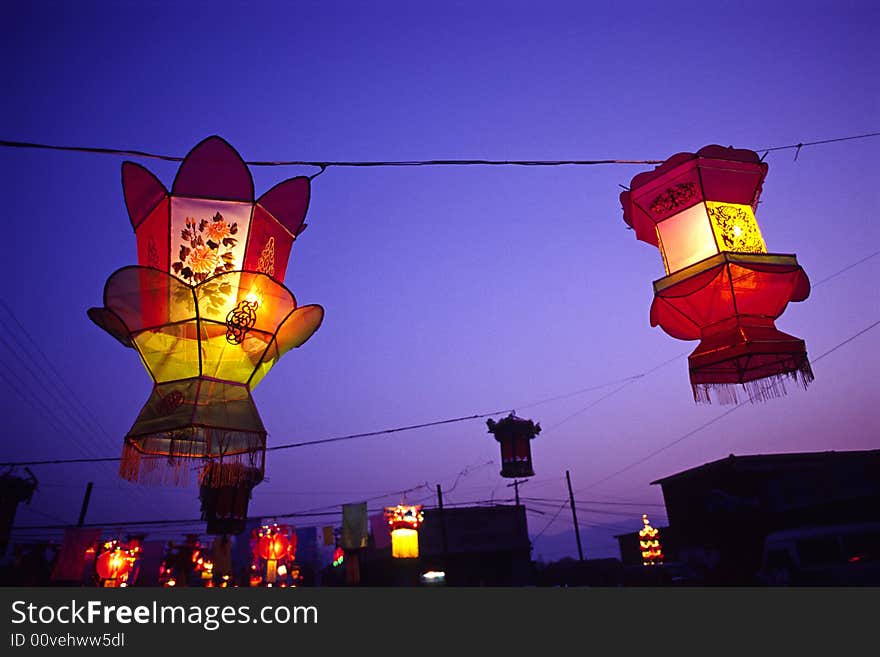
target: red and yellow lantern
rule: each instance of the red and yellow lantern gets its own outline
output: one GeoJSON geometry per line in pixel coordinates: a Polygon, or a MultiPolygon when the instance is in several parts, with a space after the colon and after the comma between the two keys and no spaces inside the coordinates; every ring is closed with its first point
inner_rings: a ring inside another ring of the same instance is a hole
{"type": "Polygon", "coordinates": [[[161,480],[185,485],[188,465],[212,463],[230,467],[201,478],[216,487],[253,484],[253,471],[264,472],[266,432],[250,392],[286,352],[307,342],[323,320],[323,309],[315,304],[299,307],[292,293],[283,285],[290,249],[303,230],[309,199],[310,179],[301,176],[282,182],[255,200],[251,173],[237,152],[220,137],[209,137],[194,148],[182,162],[170,193],[147,169],[127,161],[123,166],[123,185],[126,204],[137,239],[138,265],[125,267],[112,274],[105,286],[103,307],[89,309],[89,318],[127,347],[135,349],[153,381],[153,392],[125,438],[120,474],[128,480],[146,482],[161,480]]]}
{"type": "Polygon", "coordinates": [[[661,545],[659,530],[651,526],[647,515],[643,513],[642,518],[643,526],[639,532],[639,541],[643,565],[648,566],[659,564],[663,562],[664,558],[661,545]]]}
{"type": "Polygon", "coordinates": [[[653,283],[655,296],[649,321],[677,339],[701,341],[689,358],[690,380],[696,402],[710,402],[713,395],[722,403],[737,403],[737,389],[744,389],[750,401],[763,400],[785,394],[785,378],[795,380],[805,387],[814,379],[803,340],[779,331],[774,323],[790,302],[804,301],[810,293],[810,282],[794,255],[769,253],[754,215],[768,167],[754,152],[712,145],[693,153],[677,153],[654,170],[634,176],[629,190],[621,194],[624,219],[635,231],[637,239],[659,247],[667,275],[653,283]]]}
{"type": "Polygon", "coordinates": [[[390,529],[392,545],[392,558],[419,558],[419,551],[418,530],[424,519],[422,505],[401,505],[393,507],[385,507],[384,514],[390,529]]]}
{"type": "Polygon", "coordinates": [[[265,582],[269,585],[274,585],[278,579],[279,574],[284,578],[290,570],[290,566],[295,559],[297,540],[296,535],[292,528],[286,525],[275,523],[271,523],[254,529],[252,534],[253,552],[256,562],[254,566],[258,568],[261,562],[266,562],[266,573],[265,582]]]}

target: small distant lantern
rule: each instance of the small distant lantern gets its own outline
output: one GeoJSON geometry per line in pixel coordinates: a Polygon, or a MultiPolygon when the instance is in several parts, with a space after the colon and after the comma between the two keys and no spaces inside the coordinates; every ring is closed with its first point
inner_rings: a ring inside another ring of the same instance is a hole
{"type": "MultiPolygon", "coordinates": [[[[138,265],[123,267],[111,275],[104,287],[104,306],[89,309],[88,316],[99,326],[124,345],[135,350],[153,381],[153,391],[125,438],[119,474],[132,482],[185,484],[191,466],[213,462],[246,466],[229,470],[245,478],[233,483],[247,486],[253,468],[263,472],[267,434],[251,392],[286,352],[305,343],[322,323],[323,309],[317,305],[300,306],[283,282],[291,249],[303,229],[310,196],[310,180],[302,176],[283,181],[255,200],[253,180],[245,162],[227,142],[215,136],[202,141],[183,160],[170,192],[149,170],[130,162],[123,163],[122,178],[125,200],[137,241],[138,265]]],[[[230,476],[211,476],[203,480],[229,483],[230,476]]]]}
{"type": "Polygon", "coordinates": [[[419,558],[418,530],[424,519],[421,505],[398,505],[394,507],[386,507],[384,513],[390,529],[392,544],[392,558],[419,558]]]}
{"type": "Polygon", "coordinates": [[[253,553],[256,559],[266,562],[266,583],[272,585],[277,581],[279,574],[283,577],[287,574],[287,563],[294,560],[297,544],[296,534],[289,526],[276,523],[271,523],[254,529],[252,536],[253,540],[253,553]],[[279,573],[279,565],[286,566],[279,573]]]}
{"type": "Polygon", "coordinates": [[[692,153],[678,153],[652,171],[634,176],[629,190],[620,195],[625,220],[634,230],[637,239],[659,247],[667,275],[653,283],[655,295],[649,320],[674,338],[701,341],[689,358],[690,380],[696,402],[711,402],[712,392],[721,403],[737,403],[737,388],[742,387],[752,402],[785,395],[784,379],[789,378],[806,387],[813,378],[804,341],[780,331],[773,324],[790,302],[804,301],[810,293],[810,282],[794,255],[769,253],[754,215],[768,167],[753,151],[711,145],[692,153]]]}
{"type": "Polygon", "coordinates": [[[501,476],[507,478],[529,477],[534,475],[531,453],[530,442],[541,430],[540,424],[532,421],[520,418],[513,413],[497,422],[491,419],[487,420],[488,431],[494,435],[496,440],[500,443],[502,467],[501,476]]]}
{"type": "Polygon", "coordinates": [[[643,526],[639,533],[639,541],[643,565],[648,566],[659,564],[663,562],[664,558],[661,545],[659,530],[651,526],[647,515],[643,513],[642,518],[643,526]]]}
{"type": "Polygon", "coordinates": [[[244,532],[249,504],[253,488],[262,480],[262,472],[257,468],[248,467],[239,463],[223,463],[211,462],[200,472],[200,498],[202,505],[202,518],[208,522],[206,530],[209,535],[237,535],[244,532]]]}
{"type": "Polygon", "coordinates": [[[126,587],[128,578],[134,566],[140,548],[137,544],[130,546],[122,543],[114,539],[103,544],[102,549],[95,562],[96,571],[101,580],[101,587],[126,587]]]}
{"type": "Polygon", "coordinates": [[[342,547],[335,547],[332,558],[332,566],[337,567],[343,564],[344,560],[344,551],[342,547]]]}

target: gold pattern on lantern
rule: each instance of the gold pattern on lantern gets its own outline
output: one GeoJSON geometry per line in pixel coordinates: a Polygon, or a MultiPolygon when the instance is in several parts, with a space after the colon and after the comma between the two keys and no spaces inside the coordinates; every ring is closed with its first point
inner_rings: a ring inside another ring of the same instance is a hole
{"type": "Polygon", "coordinates": [[[706,206],[719,251],[724,251],[744,253],[766,253],[767,249],[751,206],[745,205],[706,201],[706,206]]]}
{"type": "Polygon", "coordinates": [[[275,243],[274,236],[270,236],[258,259],[257,266],[257,271],[266,274],[270,276],[274,276],[275,264],[275,243]]]}

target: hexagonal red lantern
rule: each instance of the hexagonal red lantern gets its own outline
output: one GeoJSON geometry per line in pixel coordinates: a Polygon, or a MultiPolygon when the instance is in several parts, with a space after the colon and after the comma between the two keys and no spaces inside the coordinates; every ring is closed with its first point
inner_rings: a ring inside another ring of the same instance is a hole
{"type": "Polygon", "coordinates": [[[753,151],[711,145],[692,153],[678,153],[652,171],[634,176],[629,190],[621,194],[624,219],[635,231],[636,238],[660,248],[667,275],[654,282],[655,298],[651,308],[651,326],[657,325],[674,338],[701,341],[689,358],[690,377],[695,401],[710,402],[712,393],[720,403],[736,403],[738,388],[743,388],[752,402],[785,395],[784,379],[789,378],[806,386],[814,379],[803,340],[779,331],[774,324],[789,302],[806,300],[810,290],[809,280],[793,255],[768,253],[754,214],[768,168],[753,151]]]}
{"type": "Polygon", "coordinates": [[[513,412],[509,415],[497,422],[491,419],[487,420],[488,429],[500,444],[502,465],[501,476],[507,478],[529,477],[534,475],[530,445],[530,441],[541,432],[540,424],[532,421],[517,417],[513,412]]]}

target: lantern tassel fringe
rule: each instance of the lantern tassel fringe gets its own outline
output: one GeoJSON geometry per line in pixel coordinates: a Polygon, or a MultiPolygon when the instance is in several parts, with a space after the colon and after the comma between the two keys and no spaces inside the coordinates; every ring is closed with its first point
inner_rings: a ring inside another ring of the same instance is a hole
{"type": "Polygon", "coordinates": [[[787,395],[786,379],[792,380],[805,389],[815,379],[808,359],[805,357],[801,365],[798,369],[743,383],[708,383],[692,384],[694,398],[697,403],[712,404],[711,394],[715,396],[715,402],[725,405],[738,404],[746,399],[741,397],[744,391],[750,403],[764,402],[787,395]]]}
{"type": "Polygon", "coordinates": [[[257,450],[207,459],[199,456],[179,455],[159,455],[141,452],[127,440],[124,445],[119,470],[120,477],[134,483],[149,485],[166,485],[184,487],[189,484],[192,471],[202,469],[209,463],[228,465],[211,474],[210,483],[211,487],[234,486],[254,483],[254,469],[262,474],[264,461],[264,439],[262,434],[255,433],[253,437],[255,445],[259,445],[257,450]]]}

